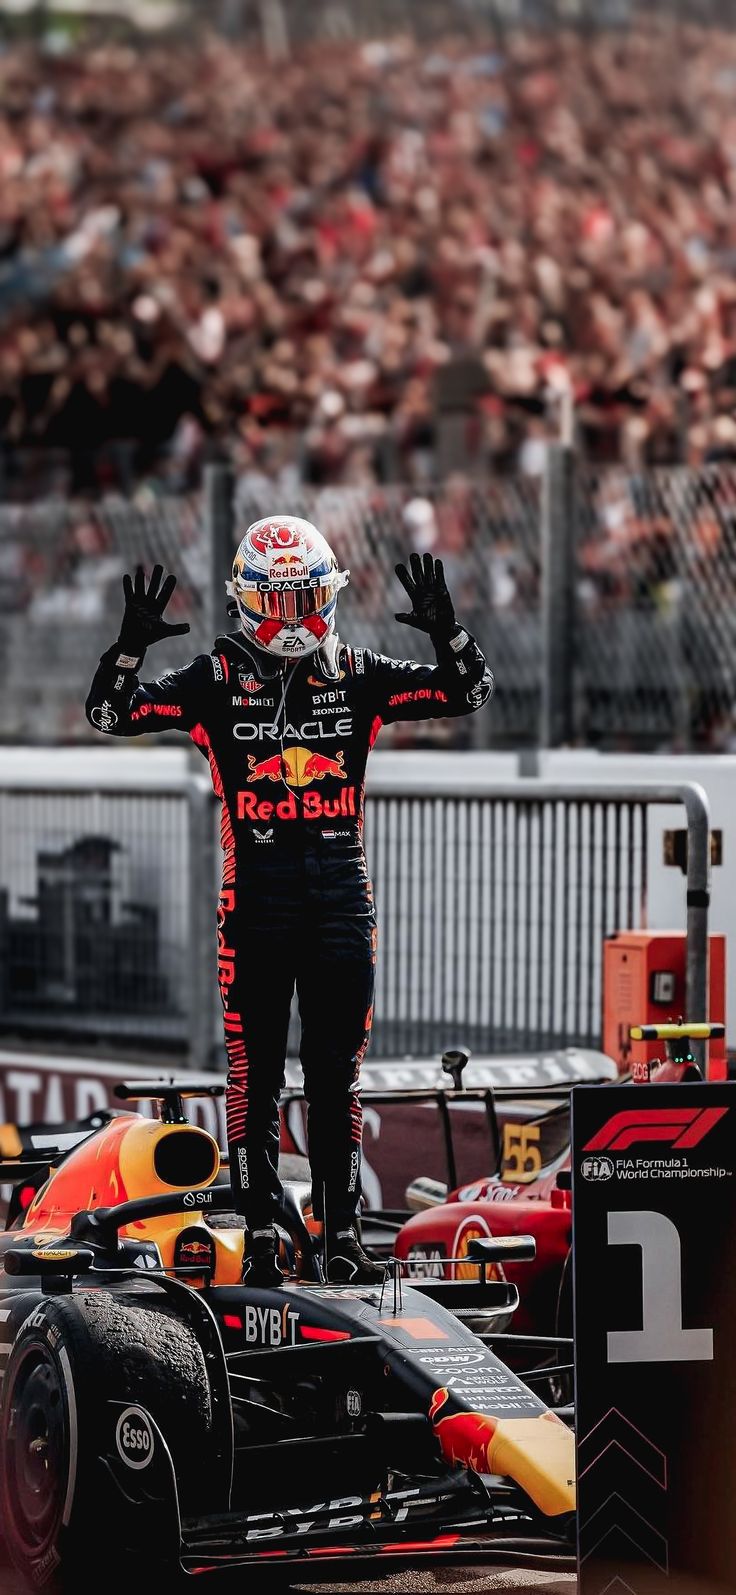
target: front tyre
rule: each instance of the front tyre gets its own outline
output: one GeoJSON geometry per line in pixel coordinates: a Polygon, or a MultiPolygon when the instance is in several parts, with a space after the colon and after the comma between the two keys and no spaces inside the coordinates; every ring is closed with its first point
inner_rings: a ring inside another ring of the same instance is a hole
{"type": "Polygon", "coordinates": [[[178,1556],[177,1500],[183,1512],[212,1510],[223,1492],[205,1356],[194,1332],[159,1295],[114,1294],[100,1291],[43,1299],[20,1330],[7,1365],[0,1403],[0,1522],[7,1553],[30,1587],[79,1594],[97,1557],[106,1558],[114,1544],[116,1573],[133,1568],[138,1557],[170,1582],[178,1556]]]}
{"type": "Polygon", "coordinates": [[[6,1378],[0,1434],[1,1479],[0,1484],[0,1512],[7,1549],[16,1567],[35,1583],[52,1578],[62,1561],[60,1550],[76,1481],[77,1439],[76,1403],[67,1365],[35,1336],[28,1335],[11,1359],[6,1378]]]}

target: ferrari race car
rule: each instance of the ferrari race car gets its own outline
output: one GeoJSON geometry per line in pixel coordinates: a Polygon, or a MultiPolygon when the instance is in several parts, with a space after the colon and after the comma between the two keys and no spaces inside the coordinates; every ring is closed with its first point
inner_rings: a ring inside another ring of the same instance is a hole
{"type": "Polygon", "coordinates": [[[248,1566],[293,1576],[372,1558],[384,1571],[405,1557],[494,1561],[571,1570],[575,1499],[573,1438],[568,1413],[554,1412],[536,1392],[533,1369],[525,1382],[501,1359],[519,1294],[514,1283],[489,1276],[499,1263],[532,1258],[534,1243],[522,1234],[473,1241],[463,1255],[467,1278],[404,1280],[402,1264],[389,1265],[384,1288],[329,1286],[293,1186],[287,1185],[282,1215],[283,1259],[291,1271],[283,1289],[250,1289],[241,1283],[243,1236],[215,1140],[185,1117],[185,1099],[220,1087],[148,1082],[117,1087],[123,1110],[96,1115],[97,1125],[69,1127],[66,1146],[38,1146],[49,1134],[6,1140],[0,1180],[22,1194],[0,1242],[0,1531],[11,1559],[31,1587],[79,1589],[98,1555],[132,1575],[145,1564],[146,1588],[159,1576],[248,1566]],[[153,1119],[134,1109],[145,1097],[157,1100],[160,1117],[153,1119]]]}
{"type": "MultiPolygon", "coordinates": [[[[518,1333],[567,1338],[572,1335],[570,1096],[573,1084],[559,1084],[546,1090],[509,1088],[506,1103],[499,1092],[485,1104],[491,1128],[489,1165],[493,1172],[470,1183],[441,1185],[434,1180],[417,1179],[407,1188],[407,1199],[414,1212],[395,1237],[395,1254],[405,1262],[412,1283],[424,1278],[459,1280],[467,1276],[469,1255],[478,1241],[532,1234],[537,1245],[534,1260],[521,1271],[513,1258],[499,1265],[498,1274],[520,1287],[520,1305],[513,1324],[518,1333]]],[[[620,1077],[622,1087],[646,1081],[669,1083],[701,1077],[690,1043],[724,1036],[724,1025],[708,1022],[698,1024],[674,1023],[633,1027],[630,1033],[632,1041],[665,1042],[665,1060],[635,1067],[630,1077],[620,1077]]]]}

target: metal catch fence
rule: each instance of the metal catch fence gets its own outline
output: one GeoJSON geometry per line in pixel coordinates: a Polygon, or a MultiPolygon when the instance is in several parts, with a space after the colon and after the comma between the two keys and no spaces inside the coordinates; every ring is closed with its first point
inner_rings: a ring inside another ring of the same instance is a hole
{"type": "Polygon", "coordinates": [[[729,0],[359,0],[312,0],[308,7],[299,0],[268,0],[257,9],[234,0],[223,0],[215,9],[215,19],[230,37],[250,33],[263,36],[267,48],[284,54],[291,44],[311,40],[329,41],[365,37],[370,39],[405,30],[426,39],[465,29],[586,27],[592,29],[626,28],[641,20],[658,19],[670,25],[675,21],[729,26],[734,19],[729,0]]]}
{"type": "Polygon", "coordinates": [[[141,561],[148,569],[161,558],[176,570],[179,583],[170,607],[173,618],[188,620],[192,634],[167,645],[166,664],[173,669],[211,644],[209,605],[211,583],[208,560],[211,543],[204,507],[199,497],[171,497],[141,505],[115,500],[92,504],[52,500],[28,506],[0,507],[0,667],[4,685],[0,703],[0,739],[9,742],[53,743],[89,740],[83,705],[97,658],[117,637],[122,611],[122,574],[141,561]]]}
{"type": "Polygon", "coordinates": [[[576,473],[573,560],[575,587],[574,684],[571,708],[575,740],[584,744],[730,750],[736,726],[736,469],[719,465],[696,473],[684,468],[659,468],[637,477],[620,470],[576,473]]]}
{"type": "MultiPolygon", "coordinates": [[[[170,609],[172,619],[189,621],[192,633],[158,649],[146,662],[151,674],[180,665],[197,652],[210,648],[217,630],[227,630],[225,585],[240,530],[273,508],[273,497],[239,493],[227,468],[211,468],[201,497],[160,499],[146,506],[104,501],[94,504],[52,503],[0,509],[0,665],[5,686],[0,702],[0,740],[39,743],[86,741],[93,738],[82,707],[97,658],[117,635],[122,609],[122,575],[140,560],[148,569],[158,559],[177,574],[178,584],[170,609]]],[[[540,654],[539,483],[525,480],[481,485],[459,481],[419,496],[406,489],[298,491],[290,495],[289,510],[317,521],[351,571],[351,581],[340,601],[341,633],[382,652],[433,658],[427,641],[394,622],[405,596],[394,575],[394,563],[433,540],[441,549],[459,613],[493,658],[498,685],[491,736],[498,747],[535,741],[539,709],[540,654]]],[[[490,733],[487,715],[468,720],[394,729],[394,745],[486,745],[490,733]]]]}
{"type": "MultiPolygon", "coordinates": [[[[730,751],[736,744],[736,467],[654,469],[637,475],[621,469],[589,470],[563,447],[551,445],[544,477],[474,481],[456,475],[437,488],[298,488],[289,495],[289,508],[322,526],[352,578],[340,601],[341,634],[383,653],[433,658],[429,643],[393,620],[405,600],[393,567],[414,548],[442,556],[459,617],[477,636],[496,674],[496,693],[487,711],[467,719],[393,727],[381,733],[383,746],[490,747],[589,745],[610,749],[730,751]]],[[[238,539],[248,522],[274,510],[273,490],[254,493],[225,467],[211,467],[202,494],[140,503],[106,500],[93,505],[58,502],[0,508],[0,740],[46,744],[94,739],[82,708],[97,656],[116,637],[121,613],[123,572],[141,561],[149,568],[158,559],[179,576],[171,617],[189,621],[192,632],[149,655],[150,674],[182,664],[228,627],[224,586],[238,539]]]]}

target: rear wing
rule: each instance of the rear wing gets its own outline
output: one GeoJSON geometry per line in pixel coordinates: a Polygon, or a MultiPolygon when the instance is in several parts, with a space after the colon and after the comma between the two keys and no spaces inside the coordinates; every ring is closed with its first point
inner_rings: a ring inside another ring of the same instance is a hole
{"type": "Polygon", "coordinates": [[[668,1042],[676,1041],[722,1039],[725,1034],[725,1025],[720,1022],[705,1021],[689,1023],[683,1022],[672,1022],[631,1026],[629,1032],[631,1039],[648,1041],[661,1040],[668,1042]]]}
{"type": "MultiPolygon", "coordinates": [[[[528,1110],[538,1103],[543,1106],[539,1114],[527,1111],[524,1116],[527,1125],[548,1125],[550,1129],[550,1146],[542,1149],[542,1167],[546,1167],[557,1159],[569,1143],[569,1119],[570,1097],[576,1081],[567,1081],[552,1084],[533,1086],[478,1086],[469,1088],[439,1085],[433,1087],[367,1088],[360,1091],[362,1107],[396,1105],[412,1106],[430,1105],[436,1108],[441,1128],[448,1191],[459,1187],[453,1110],[474,1104],[483,1110],[488,1132],[488,1154],[483,1167],[476,1170],[476,1177],[489,1178],[503,1173],[506,1135],[499,1118],[499,1106],[516,1104],[528,1110]]],[[[291,1087],[283,1092],[281,1098],[282,1109],[304,1101],[304,1088],[291,1087]]]]}
{"type": "Polygon", "coordinates": [[[632,1026],[629,1030],[630,1040],[647,1043],[664,1042],[664,1058],[642,1060],[632,1064],[631,1074],[635,1082],[643,1083],[655,1079],[662,1081],[695,1080],[704,1078],[699,1061],[693,1049],[693,1043],[724,1038],[725,1026],[722,1022],[710,1021],[681,1021],[632,1026]]]}

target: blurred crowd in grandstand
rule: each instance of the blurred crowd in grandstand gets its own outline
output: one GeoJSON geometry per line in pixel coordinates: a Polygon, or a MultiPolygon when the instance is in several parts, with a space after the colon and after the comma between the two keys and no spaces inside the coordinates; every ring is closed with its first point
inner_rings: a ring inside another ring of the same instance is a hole
{"type": "Polygon", "coordinates": [[[574,404],[581,446],[591,461],[623,460],[630,468],[682,459],[692,464],[736,459],[736,32],[652,25],[613,33],[502,34],[492,43],[343,42],[303,47],[288,61],[271,65],[249,48],[211,37],[198,46],[131,48],[116,44],[51,53],[19,44],[0,53],[0,428],[5,456],[5,496],[34,489],[33,459],[72,459],[43,488],[147,488],[157,495],[192,487],[203,461],[233,452],[245,494],[267,487],[407,481],[421,487],[453,466],[534,476],[566,405],[574,404]],[[13,477],[20,458],[32,482],[13,477]]]}

